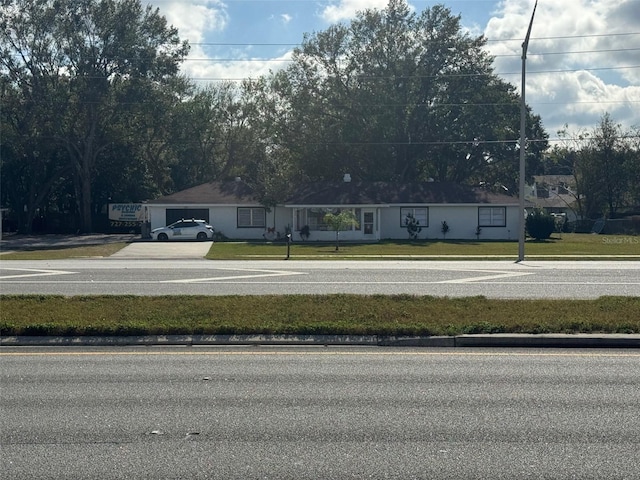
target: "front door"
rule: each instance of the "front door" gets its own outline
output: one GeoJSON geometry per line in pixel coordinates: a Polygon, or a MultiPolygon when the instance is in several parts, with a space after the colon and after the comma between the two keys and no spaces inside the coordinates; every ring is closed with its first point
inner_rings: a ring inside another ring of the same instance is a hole
{"type": "Polygon", "coordinates": [[[375,237],[375,211],[366,209],[363,210],[363,214],[362,227],[365,238],[371,237],[375,237]]]}

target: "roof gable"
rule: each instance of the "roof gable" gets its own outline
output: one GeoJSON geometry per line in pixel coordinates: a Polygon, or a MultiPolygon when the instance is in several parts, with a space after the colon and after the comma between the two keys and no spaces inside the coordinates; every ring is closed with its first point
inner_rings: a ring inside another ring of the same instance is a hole
{"type": "Polygon", "coordinates": [[[260,205],[259,199],[255,196],[253,189],[242,181],[229,181],[227,182],[209,182],[146,202],[149,204],[184,204],[237,205],[260,205]]]}

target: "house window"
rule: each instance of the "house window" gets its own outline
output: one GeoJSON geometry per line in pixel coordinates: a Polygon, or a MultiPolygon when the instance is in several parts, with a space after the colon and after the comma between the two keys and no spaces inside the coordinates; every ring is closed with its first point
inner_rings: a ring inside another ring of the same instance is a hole
{"type": "Polygon", "coordinates": [[[506,207],[478,207],[478,226],[483,227],[502,227],[506,226],[506,207]]]}
{"type": "Polygon", "coordinates": [[[307,210],[307,223],[311,231],[324,231],[329,230],[328,225],[324,221],[324,217],[328,212],[327,210],[320,208],[312,208],[307,210]]]}
{"type": "Polygon", "coordinates": [[[405,207],[400,209],[400,227],[405,228],[407,224],[406,221],[409,216],[411,216],[418,221],[421,227],[428,227],[428,208],[423,208],[405,207]]]}
{"type": "Polygon", "coordinates": [[[349,230],[361,230],[361,217],[362,213],[360,208],[345,209],[337,208],[308,208],[298,210],[296,214],[298,229],[308,224],[310,231],[325,231],[330,230],[329,225],[325,222],[324,217],[329,213],[338,214],[346,210],[351,211],[355,216],[358,222],[358,226],[352,226],[349,230]]]}
{"type": "Polygon", "coordinates": [[[237,209],[237,224],[238,228],[265,228],[266,224],[266,209],[258,207],[242,207],[237,209]]]}

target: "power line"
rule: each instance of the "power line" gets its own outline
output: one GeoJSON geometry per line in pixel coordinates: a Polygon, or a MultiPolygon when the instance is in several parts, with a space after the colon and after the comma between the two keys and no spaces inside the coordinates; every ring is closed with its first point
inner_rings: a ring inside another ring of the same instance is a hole
{"type": "MultiPolygon", "coordinates": [[[[532,37],[530,41],[539,40],[548,40],[571,39],[591,38],[614,37],[640,35],[640,32],[624,32],[622,33],[596,34],[575,35],[540,37],[532,37]]],[[[193,46],[249,46],[253,47],[266,46],[301,46],[301,43],[264,43],[258,42],[240,43],[236,42],[232,43],[224,42],[192,42],[188,43],[193,46]]],[[[504,42],[513,41],[522,42],[522,38],[494,39],[486,38],[487,42],[504,42]]]]}
{"type": "MultiPolygon", "coordinates": [[[[542,40],[548,40],[571,39],[591,38],[612,37],[629,36],[636,35],[640,35],[640,32],[624,32],[620,33],[596,34],[574,35],[559,36],[539,37],[532,37],[529,41],[542,40]]],[[[522,38],[498,39],[491,39],[487,38],[487,42],[503,42],[507,41],[522,42],[522,38]]]]}
{"type": "MultiPolygon", "coordinates": [[[[187,57],[183,61],[214,62],[287,62],[289,63],[294,62],[294,59],[288,58],[227,58],[213,57],[191,58],[187,57]]],[[[532,53],[528,53],[528,56],[544,56],[569,55],[603,53],[626,52],[640,51],[640,48],[621,48],[619,49],[585,50],[581,51],[552,52],[532,53]]],[[[491,54],[489,55],[496,58],[515,57],[520,58],[521,54],[513,53],[515,54],[491,54]]]]}
{"type": "MultiPolygon", "coordinates": [[[[453,78],[476,77],[506,76],[515,75],[521,75],[521,72],[493,72],[489,73],[474,73],[464,74],[460,73],[454,74],[427,75],[423,76],[418,75],[414,76],[372,76],[368,75],[358,77],[361,79],[375,80],[392,79],[416,79],[439,78],[446,77],[453,78]]],[[[570,69],[542,70],[528,71],[527,74],[572,73],[584,71],[609,71],[616,70],[639,69],[640,65],[633,65],[631,66],[601,67],[578,68],[570,69]]],[[[250,77],[237,78],[231,77],[226,78],[222,77],[200,77],[191,79],[195,81],[206,81],[219,82],[223,81],[236,82],[251,80],[250,77]]]]}
{"type": "MultiPolygon", "coordinates": [[[[451,107],[479,108],[502,107],[513,107],[519,105],[519,99],[512,102],[499,102],[493,103],[489,102],[477,103],[464,102],[456,103],[424,103],[426,102],[397,104],[375,103],[366,104],[360,103],[355,103],[351,105],[345,104],[332,104],[331,106],[335,108],[395,108],[418,107],[436,108],[451,107]]],[[[613,105],[620,104],[633,104],[640,103],[640,99],[636,100],[609,100],[587,101],[536,102],[530,102],[530,105],[592,105],[609,104],[613,105]]],[[[153,99],[127,102],[123,101],[112,102],[109,104],[124,106],[146,105],[158,103],[153,99]]],[[[48,102],[44,100],[31,102],[29,104],[59,106],[63,106],[67,103],[63,101],[56,101],[48,102]]],[[[77,101],[72,105],[101,105],[103,102],[77,101]]]]}
{"type": "MultiPolygon", "coordinates": [[[[586,54],[602,53],[623,52],[640,51],[640,48],[622,48],[618,49],[589,50],[576,51],[554,52],[531,53],[527,53],[527,56],[542,56],[563,55],[586,54]]],[[[495,57],[520,57],[521,53],[517,54],[497,54],[491,56],[495,57]]]]}
{"type": "MultiPolygon", "coordinates": [[[[392,79],[401,80],[437,78],[461,78],[482,77],[522,75],[518,70],[513,72],[498,72],[476,73],[443,73],[435,75],[399,75],[394,76],[376,75],[359,75],[358,80],[379,80],[392,79]]],[[[640,65],[629,65],[627,66],[595,67],[590,67],[566,69],[540,70],[528,71],[527,74],[572,73],[586,71],[603,71],[622,70],[639,69],[640,65]]],[[[251,80],[251,77],[196,77],[198,78],[189,78],[194,81],[210,81],[221,82],[223,81],[236,82],[251,80]]],[[[73,76],[73,78],[92,79],[105,79],[101,76],[73,76]]],[[[276,60],[269,60],[275,62],[276,60]]]]}
{"type": "MultiPolygon", "coordinates": [[[[514,139],[490,140],[481,140],[477,139],[469,140],[437,140],[413,142],[407,141],[396,141],[392,142],[388,141],[371,142],[363,141],[305,141],[304,146],[331,146],[335,147],[344,146],[374,146],[379,147],[402,146],[426,147],[431,146],[468,146],[477,147],[483,145],[506,145],[511,144],[516,146],[519,142],[519,138],[514,139]]],[[[556,137],[552,138],[526,138],[526,144],[547,143],[576,142],[589,142],[590,138],[570,137],[556,137]]],[[[300,145],[293,142],[284,141],[280,143],[269,141],[257,140],[253,142],[249,141],[235,142],[236,145],[247,145],[260,144],[266,146],[282,145],[285,146],[293,146],[300,145]]],[[[200,145],[200,142],[190,141],[170,141],[171,145],[187,146],[192,145],[200,145]]],[[[610,137],[615,140],[640,139],[640,135],[621,135],[610,137]]],[[[226,141],[213,141],[205,143],[209,146],[227,145],[226,141]]],[[[158,144],[169,143],[166,140],[151,140],[150,144],[158,144]]],[[[130,139],[134,139],[138,137],[123,136],[121,138],[130,139]]]]}

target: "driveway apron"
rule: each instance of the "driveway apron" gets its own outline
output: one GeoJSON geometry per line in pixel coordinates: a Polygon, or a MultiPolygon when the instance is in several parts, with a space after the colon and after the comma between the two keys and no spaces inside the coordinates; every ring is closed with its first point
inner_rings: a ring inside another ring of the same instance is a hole
{"type": "Polygon", "coordinates": [[[119,251],[110,256],[110,258],[125,259],[199,259],[204,257],[208,252],[213,242],[209,241],[201,242],[195,241],[191,242],[183,241],[181,242],[135,242],[128,245],[119,251]]]}

